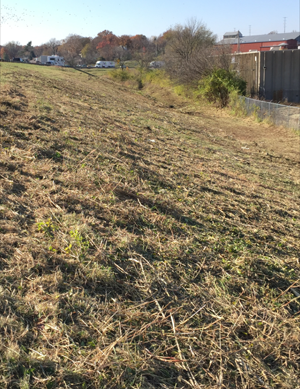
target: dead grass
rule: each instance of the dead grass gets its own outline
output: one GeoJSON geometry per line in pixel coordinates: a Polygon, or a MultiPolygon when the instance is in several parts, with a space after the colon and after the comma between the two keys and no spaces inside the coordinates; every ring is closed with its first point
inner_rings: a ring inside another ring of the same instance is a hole
{"type": "Polygon", "coordinates": [[[293,133],[287,142],[281,130],[229,117],[208,107],[197,106],[168,92],[162,100],[156,90],[133,91],[96,72],[94,77],[69,69],[56,69],[2,63],[1,67],[0,128],[0,333],[0,387],[8,388],[299,388],[300,373],[299,318],[300,307],[299,234],[300,221],[299,192],[299,139],[293,133]]]}

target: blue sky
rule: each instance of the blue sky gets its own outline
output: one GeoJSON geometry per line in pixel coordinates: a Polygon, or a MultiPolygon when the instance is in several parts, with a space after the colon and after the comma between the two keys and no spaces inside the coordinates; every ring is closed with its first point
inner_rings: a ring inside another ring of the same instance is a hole
{"type": "Polygon", "coordinates": [[[178,0],[121,0],[107,1],[91,0],[87,1],[79,0],[52,0],[48,1],[26,0],[0,0],[0,44],[5,44],[10,40],[18,41],[23,45],[30,41],[35,45],[46,43],[50,38],[63,39],[68,35],[74,33],[84,36],[96,36],[98,32],[107,29],[118,35],[127,34],[131,35],[143,34],[148,37],[158,35],[176,24],[185,24],[191,17],[201,21],[220,38],[227,31],[239,30],[245,35],[249,35],[249,25],[251,25],[251,35],[264,34],[276,29],[279,33],[284,31],[284,17],[286,17],[286,32],[299,31],[299,6],[300,0],[270,1],[255,0],[244,2],[217,0],[212,1],[178,0]]]}

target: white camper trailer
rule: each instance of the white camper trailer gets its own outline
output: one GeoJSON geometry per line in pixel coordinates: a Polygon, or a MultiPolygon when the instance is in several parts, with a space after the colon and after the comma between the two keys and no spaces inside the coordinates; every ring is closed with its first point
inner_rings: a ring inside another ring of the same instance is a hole
{"type": "Polygon", "coordinates": [[[115,66],[115,62],[113,61],[97,61],[95,67],[98,68],[114,68],[115,66]]]}
{"type": "Polygon", "coordinates": [[[165,62],[163,61],[154,61],[150,62],[150,67],[153,68],[160,68],[165,66],[165,62]]]}
{"type": "Polygon", "coordinates": [[[65,64],[64,58],[57,55],[48,56],[44,55],[41,56],[35,59],[36,62],[39,63],[46,65],[55,65],[64,66],[65,64]]]}

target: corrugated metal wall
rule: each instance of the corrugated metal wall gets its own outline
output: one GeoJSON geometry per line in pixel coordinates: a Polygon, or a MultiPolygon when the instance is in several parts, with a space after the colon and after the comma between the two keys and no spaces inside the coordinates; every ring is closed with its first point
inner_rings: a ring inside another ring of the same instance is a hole
{"type": "Polygon", "coordinates": [[[246,53],[233,55],[233,61],[232,61],[234,69],[238,71],[241,76],[246,80],[247,84],[247,94],[253,97],[258,95],[259,88],[258,87],[259,83],[260,69],[259,60],[260,62],[260,55],[259,51],[254,53],[246,53]]]}
{"type": "Polygon", "coordinates": [[[284,50],[282,51],[272,51],[251,53],[235,54],[233,63],[235,69],[239,71],[241,75],[247,82],[247,93],[252,96],[259,96],[268,100],[279,101],[284,101],[300,103],[300,50],[284,50]]]}
{"type": "Polygon", "coordinates": [[[266,52],[261,53],[261,64],[260,87],[261,94],[268,100],[293,102],[300,103],[300,50],[286,50],[282,51],[266,52]]]}

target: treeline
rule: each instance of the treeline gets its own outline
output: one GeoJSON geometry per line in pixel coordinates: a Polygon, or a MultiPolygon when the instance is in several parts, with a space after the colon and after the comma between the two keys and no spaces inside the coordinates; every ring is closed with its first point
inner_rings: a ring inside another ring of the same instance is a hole
{"type": "Polygon", "coordinates": [[[208,51],[212,50],[216,43],[216,36],[202,23],[192,20],[184,26],[178,25],[169,29],[160,35],[149,38],[141,34],[133,35],[135,36],[125,35],[117,36],[112,31],[106,30],[99,32],[96,37],[84,37],[76,34],[72,34],[61,40],[54,38],[39,46],[32,45],[32,41],[23,46],[13,40],[0,48],[0,57],[6,60],[10,60],[16,57],[25,58],[29,60],[42,55],[58,55],[63,56],[65,60],[69,65],[83,64],[92,64],[99,60],[104,60],[111,61],[115,60],[124,61],[133,59],[141,63],[139,64],[148,63],[154,59],[165,61],[170,64],[175,61],[177,65],[172,69],[182,74],[183,69],[193,68],[197,74],[199,71],[199,65],[202,69],[207,67],[207,58],[213,54],[208,51]]]}
{"type": "Polygon", "coordinates": [[[160,55],[164,54],[170,32],[170,30],[157,37],[148,38],[144,35],[138,34],[134,36],[126,35],[117,36],[111,31],[105,30],[100,32],[93,38],[72,34],[61,40],[54,38],[39,46],[33,46],[31,42],[24,46],[20,45],[19,42],[12,41],[1,47],[0,52],[0,57],[5,60],[10,60],[17,57],[26,58],[30,60],[41,55],[58,55],[63,56],[68,64],[91,64],[98,60],[108,60],[106,61],[118,60],[123,61],[132,59],[141,60],[147,60],[160,55]]]}

